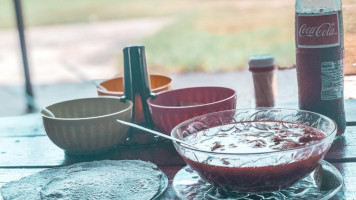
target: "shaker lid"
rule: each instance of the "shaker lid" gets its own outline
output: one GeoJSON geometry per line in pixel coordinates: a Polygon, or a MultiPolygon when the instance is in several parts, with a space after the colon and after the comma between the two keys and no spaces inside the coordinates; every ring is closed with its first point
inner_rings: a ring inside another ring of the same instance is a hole
{"type": "Polygon", "coordinates": [[[275,68],[275,59],[273,55],[267,54],[263,54],[261,55],[257,55],[250,57],[248,64],[249,64],[249,70],[252,71],[257,70],[257,71],[261,70],[265,71],[270,69],[271,70],[275,68]]]}

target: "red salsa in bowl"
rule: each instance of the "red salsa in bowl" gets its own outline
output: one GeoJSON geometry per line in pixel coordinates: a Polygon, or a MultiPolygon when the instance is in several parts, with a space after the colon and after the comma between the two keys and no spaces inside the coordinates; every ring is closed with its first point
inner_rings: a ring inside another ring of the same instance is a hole
{"type": "Polygon", "coordinates": [[[197,148],[193,149],[174,143],[175,147],[187,164],[200,175],[203,179],[216,186],[231,190],[254,192],[274,191],[284,189],[292,185],[313,171],[324,156],[329,148],[336,132],[336,126],[334,122],[326,117],[318,114],[305,111],[281,109],[249,109],[245,110],[232,110],[213,113],[197,117],[179,124],[172,132],[172,136],[184,140],[197,148]]]}

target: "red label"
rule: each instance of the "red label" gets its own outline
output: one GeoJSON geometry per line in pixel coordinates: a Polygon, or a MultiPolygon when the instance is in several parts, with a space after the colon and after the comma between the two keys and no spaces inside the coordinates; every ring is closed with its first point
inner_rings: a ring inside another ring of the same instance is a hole
{"type": "Polygon", "coordinates": [[[340,45],[339,36],[338,15],[335,11],[335,13],[324,15],[300,14],[298,14],[297,19],[297,44],[299,48],[310,48],[331,47],[340,45]]]}

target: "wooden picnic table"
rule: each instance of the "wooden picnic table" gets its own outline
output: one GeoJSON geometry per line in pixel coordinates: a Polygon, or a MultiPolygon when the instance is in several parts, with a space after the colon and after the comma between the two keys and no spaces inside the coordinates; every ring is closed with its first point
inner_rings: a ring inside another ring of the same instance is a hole
{"type": "MultiPolygon", "coordinates": [[[[152,162],[158,165],[161,170],[168,176],[170,183],[168,189],[161,197],[161,199],[177,199],[171,185],[174,176],[185,164],[175,150],[170,141],[166,141],[156,144],[130,148],[124,147],[119,147],[112,151],[105,154],[93,157],[75,157],[66,155],[62,150],[52,143],[46,135],[45,131],[42,124],[42,120],[40,114],[30,114],[14,117],[6,117],[0,118],[0,186],[10,181],[17,180],[23,177],[45,169],[87,161],[107,159],[117,160],[122,159],[139,159],[152,162]]],[[[324,159],[331,163],[340,171],[344,178],[344,183],[342,188],[332,199],[356,199],[356,164],[356,100],[346,100],[345,103],[347,126],[344,136],[336,138],[331,148],[324,159]]],[[[277,107],[292,108],[298,108],[296,103],[277,105],[277,107]]]]}

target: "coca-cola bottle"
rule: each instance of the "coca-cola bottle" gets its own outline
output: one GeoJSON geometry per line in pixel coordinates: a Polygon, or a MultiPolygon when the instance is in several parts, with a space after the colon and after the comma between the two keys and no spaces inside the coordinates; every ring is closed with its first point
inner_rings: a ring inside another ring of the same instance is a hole
{"type": "Polygon", "coordinates": [[[295,9],[295,29],[296,51],[296,61],[298,85],[299,105],[300,109],[316,112],[327,116],[334,120],[338,126],[337,135],[344,133],[346,125],[344,106],[343,81],[344,42],[342,10],[341,5],[341,0],[296,0],[295,9]]]}

